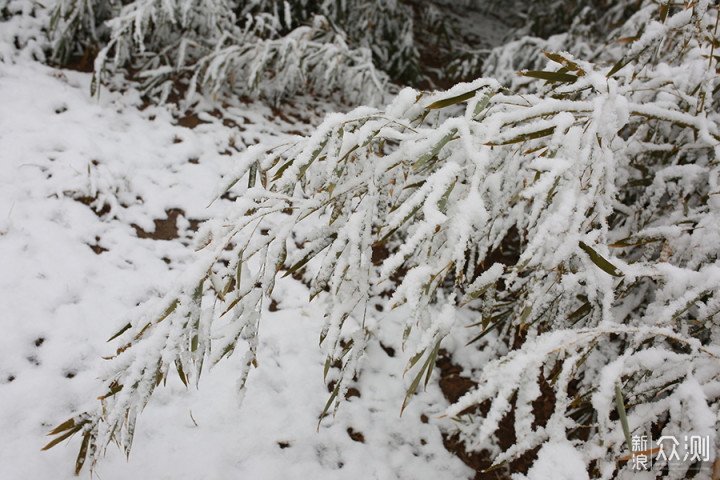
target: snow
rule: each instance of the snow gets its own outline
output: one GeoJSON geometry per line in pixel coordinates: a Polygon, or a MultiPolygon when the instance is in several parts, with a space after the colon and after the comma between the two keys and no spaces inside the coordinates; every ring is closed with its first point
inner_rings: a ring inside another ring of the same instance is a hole
{"type": "Polygon", "coordinates": [[[513,475],[513,480],[579,480],[588,479],[589,477],[585,468],[585,462],[575,448],[568,441],[561,441],[557,442],[546,442],[538,453],[538,458],[528,472],[527,476],[519,474],[513,475]]]}
{"type": "MultiPolygon", "coordinates": [[[[144,308],[138,306],[167,290],[193,256],[189,219],[204,220],[225,209],[230,201],[221,199],[209,205],[223,179],[238,163],[232,144],[241,149],[257,140],[275,144],[290,136],[281,130],[308,132],[310,124],[290,124],[272,118],[266,106],[235,104],[225,110],[243,130],[224,126],[220,120],[206,114],[199,117],[213,121],[190,129],[176,125],[168,108],[150,106],[142,110],[138,92],[130,88],[123,96],[104,89],[99,101],[89,95],[90,75],[45,67],[28,59],[15,59],[14,63],[0,63],[0,261],[0,305],[4,305],[0,321],[0,462],[3,478],[73,478],[78,437],[42,453],[50,429],[77,412],[95,407],[106,362],[100,357],[112,355],[117,345],[105,341],[144,308]],[[131,223],[150,233],[171,208],[185,211],[177,219],[179,238],[164,241],[138,237],[131,223]],[[87,206],[77,199],[98,197],[87,206]]],[[[317,432],[318,417],[329,395],[321,377],[325,358],[316,341],[323,313],[307,301],[308,289],[292,278],[279,280],[275,290],[279,311],[265,311],[260,324],[259,367],[250,373],[244,402],[239,408],[235,382],[242,367],[242,355],[233,356],[203,375],[198,389],[186,389],[175,376],[156,391],[138,422],[132,453],[128,460],[112,445],[95,472],[103,480],[135,478],[180,479],[273,478],[470,478],[472,471],[443,448],[438,416],[447,405],[438,387],[432,384],[399,415],[406,387],[401,378],[407,359],[404,355],[386,356],[375,338],[368,347],[373,353],[358,384],[361,395],[344,402],[335,418],[325,418],[317,432]],[[364,443],[351,439],[349,429],[364,436],[364,443]],[[430,417],[430,423],[421,423],[421,413],[430,417]]],[[[401,318],[397,318],[396,340],[400,339],[401,318]]]]}
{"type": "MultiPolygon", "coordinates": [[[[42,453],[52,428],[78,412],[91,411],[96,442],[104,449],[115,432],[124,448],[136,434],[129,462],[112,445],[95,470],[99,478],[469,478],[475,473],[444,448],[442,434],[456,434],[469,452],[486,450],[496,463],[508,462],[537,447],[537,460],[521,479],[588,478],[587,466],[594,461],[604,479],[628,472],[614,460],[625,452],[625,433],[613,418],[617,387],[625,397],[631,434],[651,424],[670,434],[698,433],[716,441],[718,332],[710,320],[720,309],[718,253],[718,115],[708,107],[716,80],[702,56],[707,47],[693,44],[685,66],[666,57],[653,66],[647,47],[663,42],[673,27],[690,34],[717,25],[685,9],[663,23],[653,22],[630,50],[641,56],[607,79],[611,55],[599,56],[572,85],[525,90],[529,77],[509,82],[525,92],[517,95],[484,78],[435,95],[404,88],[386,110],[362,106],[348,113],[323,114],[347,108],[302,95],[276,109],[234,98],[202,99],[195,91],[178,105],[147,105],[134,85],[117,75],[99,97],[90,97],[91,75],[45,67],[47,10],[25,0],[8,0],[0,16],[0,306],[0,462],[3,478],[70,478],[79,438],[42,453]],[[425,392],[411,397],[441,345],[475,387],[449,406],[437,381],[439,368],[428,370],[425,392]],[[543,381],[554,389],[552,414],[542,422],[534,422],[543,381]],[[282,266],[294,263],[312,252],[304,280],[275,278],[282,266]],[[515,444],[501,450],[498,436],[513,411],[515,444]],[[425,114],[424,110],[477,91],[467,104],[425,114]],[[208,357],[198,389],[181,384],[194,377],[208,357]],[[572,429],[594,425],[584,441],[572,429]],[[487,413],[462,413],[488,401],[487,413]],[[266,178],[249,183],[259,164],[266,178]],[[188,116],[189,99],[201,101],[188,116]],[[333,388],[341,402],[327,401],[333,388]],[[464,292],[467,309],[456,306],[464,292]],[[580,410],[570,406],[584,396],[580,410]]],[[[496,53],[490,69],[508,69],[514,49],[532,53],[527,39],[496,53]]],[[[571,33],[541,42],[549,51],[564,50],[571,33]]],[[[291,68],[275,92],[295,91],[291,68]]],[[[289,56],[292,44],[281,39],[276,46],[289,56]]],[[[568,57],[581,57],[582,41],[568,57]]]]}

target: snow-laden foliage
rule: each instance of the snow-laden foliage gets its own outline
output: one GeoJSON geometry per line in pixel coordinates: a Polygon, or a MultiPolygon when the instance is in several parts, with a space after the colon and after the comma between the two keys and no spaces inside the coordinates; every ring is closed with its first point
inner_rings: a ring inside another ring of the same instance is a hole
{"type": "Polygon", "coordinates": [[[544,0],[536,2],[527,2],[521,10],[525,21],[522,27],[512,32],[512,40],[495,49],[487,55],[476,55],[461,59],[456,67],[459,76],[468,72],[481,71],[486,76],[491,76],[501,81],[503,85],[516,91],[528,83],[526,79],[517,76],[516,72],[526,69],[542,69],[544,60],[542,52],[567,51],[577,57],[596,62],[612,62],[615,57],[622,54],[622,42],[627,41],[637,34],[643,25],[632,25],[632,32],[616,26],[623,25],[638,9],[641,3],[634,0],[620,0],[609,2],[590,0],[544,0]]]}
{"type": "MultiPolygon", "coordinates": [[[[155,389],[174,367],[184,383],[197,380],[205,364],[213,364],[237,351],[243,358],[238,387],[241,393],[256,358],[260,317],[278,275],[292,275],[306,282],[327,313],[318,333],[330,366],[341,362],[341,373],[323,413],[336,410],[353,375],[362,373],[361,358],[384,327],[382,314],[367,308],[375,299],[389,295],[389,304],[406,312],[404,339],[409,385],[403,407],[431,376],[442,340],[459,325],[458,311],[477,316],[468,348],[483,348],[492,361],[473,367],[478,386],[447,410],[466,449],[490,451],[497,465],[548,443],[574,449],[593,478],[610,478],[631,467],[616,460],[629,454],[626,438],[652,429],[657,435],[702,435],[715,445],[720,398],[719,377],[720,241],[720,119],[717,68],[717,8],[700,1],[666,8],[648,2],[620,29],[635,30],[636,37],[612,63],[588,61],[567,52],[547,53],[544,70],[524,72],[530,82],[522,94],[510,93],[497,80],[484,78],[433,95],[405,88],[385,110],[367,107],[329,116],[313,135],[291,144],[250,148],[219,195],[241,183],[247,185],[225,216],[208,222],[199,234],[197,261],[166,294],[116,335],[119,347],[107,370],[107,392],[96,409],[79,415],[55,428],[56,442],[78,432],[83,436],[76,469],[95,462],[112,440],[129,452],[137,418],[155,389]],[[515,443],[503,452],[494,433],[511,412],[515,443]],[[547,419],[538,415],[538,401],[552,406],[547,419]]],[[[670,476],[683,479],[690,464],[670,468],[670,476]]],[[[659,460],[653,467],[658,474],[667,466],[659,460]]]]}
{"type": "Polygon", "coordinates": [[[413,81],[419,79],[418,55],[413,42],[413,9],[399,1],[344,2],[303,0],[294,2],[205,0],[198,1],[178,0],[136,0],[128,3],[111,0],[59,0],[53,11],[51,34],[54,41],[53,56],[58,63],[66,63],[73,59],[83,66],[94,58],[96,89],[102,82],[108,69],[126,67],[138,73],[149,93],[164,101],[172,93],[189,92],[185,99],[191,103],[198,86],[215,95],[222,89],[233,93],[262,98],[274,102],[283,97],[301,91],[323,94],[338,92],[342,98],[355,102],[373,102],[379,98],[387,78],[386,72],[397,81],[413,81]]]}
{"type": "Polygon", "coordinates": [[[45,61],[46,39],[42,30],[47,24],[47,13],[45,8],[39,3],[20,0],[0,0],[0,62],[9,63],[14,63],[19,56],[39,61],[45,61]]]}

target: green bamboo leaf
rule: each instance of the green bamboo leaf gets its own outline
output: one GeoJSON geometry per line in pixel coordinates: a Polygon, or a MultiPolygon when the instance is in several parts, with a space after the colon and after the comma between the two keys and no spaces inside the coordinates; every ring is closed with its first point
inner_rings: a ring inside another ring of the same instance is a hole
{"type": "Polygon", "coordinates": [[[647,244],[664,240],[664,238],[659,238],[649,237],[645,238],[639,237],[627,237],[609,245],[610,247],[617,248],[622,248],[626,247],[639,246],[647,244]]]}
{"type": "Polygon", "coordinates": [[[179,302],[176,298],[166,310],[164,314],[158,319],[156,323],[159,323],[166,319],[177,307],[179,302]]]}
{"type": "Polygon", "coordinates": [[[425,352],[425,350],[422,350],[422,351],[413,356],[410,360],[405,370],[406,372],[414,367],[416,363],[420,360],[425,352]]]}
{"type": "Polygon", "coordinates": [[[490,287],[494,285],[494,281],[483,286],[478,289],[471,292],[466,293],[461,303],[461,307],[462,306],[479,297],[487,291],[490,287]]]}
{"type": "Polygon", "coordinates": [[[521,314],[521,316],[519,322],[521,325],[525,323],[529,317],[532,311],[532,306],[530,305],[526,305],[521,314]]]}
{"type": "Polygon", "coordinates": [[[328,355],[325,362],[323,376],[323,381],[326,381],[326,378],[330,368],[332,364],[332,356],[328,355]]]}
{"type": "Polygon", "coordinates": [[[421,208],[423,204],[420,204],[413,209],[402,221],[398,226],[394,228],[386,234],[377,242],[373,246],[382,244],[394,233],[403,225],[415,215],[421,208]]]}
{"type": "Polygon", "coordinates": [[[420,157],[413,165],[413,170],[417,170],[424,166],[430,160],[435,157],[444,146],[454,137],[457,132],[457,129],[452,129],[449,133],[442,138],[430,151],[420,157]]]}
{"type": "Polygon", "coordinates": [[[188,378],[184,371],[182,364],[182,363],[179,358],[176,358],[175,363],[175,367],[176,365],[177,372],[182,382],[185,386],[187,389],[188,385],[187,380],[188,378]]]}
{"type": "Polygon", "coordinates": [[[527,71],[525,72],[521,72],[522,75],[529,77],[541,79],[551,83],[573,83],[577,81],[578,77],[575,75],[559,71],[527,71]]]}
{"type": "Polygon", "coordinates": [[[300,260],[288,268],[283,276],[284,277],[291,275],[300,269],[304,266],[314,257],[320,252],[326,248],[337,238],[337,233],[332,233],[334,234],[329,235],[326,239],[310,251],[300,260]]]}
{"type": "Polygon", "coordinates": [[[438,202],[438,208],[440,211],[444,211],[448,200],[450,195],[454,188],[457,182],[457,178],[446,190],[443,195],[438,202]]]}
{"type": "Polygon", "coordinates": [[[619,383],[615,385],[616,397],[616,406],[617,412],[621,422],[622,427],[629,451],[633,453],[632,445],[632,441],[627,418],[626,409],[625,411],[624,400],[619,383]]]}
{"type": "Polygon", "coordinates": [[[439,345],[442,340],[441,338],[436,344],[434,348],[432,353],[428,356],[422,367],[417,374],[409,387],[402,405],[400,414],[402,417],[402,414],[407,405],[409,398],[416,392],[419,385],[424,375],[430,366],[430,363],[433,362],[437,355],[437,350],[439,349],[439,345]]]}
{"type": "Polygon", "coordinates": [[[305,164],[300,167],[298,175],[298,179],[303,177],[305,173],[312,163],[316,160],[327,144],[329,140],[327,137],[313,153],[309,161],[305,164]]]}
{"type": "Polygon", "coordinates": [[[546,57],[555,62],[559,64],[564,66],[567,70],[572,71],[580,71],[579,66],[575,63],[569,60],[561,55],[555,53],[543,52],[546,57]]]}
{"type": "Polygon", "coordinates": [[[342,381],[338,381],[335,386],[319,418],[317,429],[319,430],[320,424],[325,416],[326,416],[329,409],[332,404],[333,400],[335,400],[338,395],[342,381]]]}
{"type": "MultiPolygon", "coordinates": [[[[426,183],[426,180],[424,180],[411,184],[407,185],[403,187],[403,190],[421,187],[423,185],[426,183]]],[[[397,207],[395,207],[390,211],[394,211],[397,207]]]]}
{"type": "Polygon", "coordinates": [[[463,102],[470,99],[474,97],[477,91],[485,87],[480,87],[470,91],[456,96],[444,99],[439,100],[425,107],[425,109],[439,109],[459,103],[463,102]]]}
{"type": "Polygon", "coordinates": [[[273,178],[273,181],[276,181],[280,179],[285,171],[294,163],[295,159],[291,159],[281,166],[277,171],[273,178]]]}
{"type": "Polygon", "coordinates": [[[408,389],[402,405],[400,414],[402,417],[402,414],[407,405],[409,398],[415,393],[417,389],[428,366],[428,361],[426,360],[422,367],[416,376],[408,389]]]}
{"type": "Polygon", "coordinates": [[[491,322],[490,325],[483,329],[481,333],[469,341],[467,342],[465,346],[468,346],[478,341],[508,320],[508,315],[504,313],[501,313],[491,318],[491,322]]]}
{"type": "Polygon", "coordinates": [[[259,162],[255,162],[250,168],[249,173],[248,184],[248,188],[251,188],[255,186],[258,168],[259,166],[259,162]]]}
{"type": "Polygon", "coordinates": [[[630,62],[624,57],[622,57],[613,67],[608,73],[607,76],[608,77],[612,76],[630,62]]]}
{"type": "Polygon", "coordinates": [[[592,310],[591,304],[588,302],[586,302],[574,312],[570,314],[567,318],[569,320],[574,324],[586,315],[592,310]]]}
{"type": "Polygon", "coordinates": [[[107,342],[111,342],[113,340],[117,338],[121,335],[126,331],[132,327],[131,323],[128,323],[124,326],[117,332],[107,340],[107,342]]]}
{"type": "Polygon", "coordinates": [[[550,135],[554,133],[556,127],[553,126],[549,128],[525,134],[520,135],[510,140],[505,141],[500,143],[491,142],[485,144],[491,146],[499,146],[513,144],[523,142],[529,140],[540,138],[550,135]]]}
{"type": "Polygon", "coordinates": [[[424,384],[424,388],[426,389],[432,372],[434,368],[437,357],[439,350],[440,345],[440,341],[438,341],[430,356],[429,361],[429,365],[426,376],[424,384]]]}
{"type": "Polygon", "coordinates": [[[495,93],[495,90],[489,90],[485,95],[476,105],[473,114],[473,118],[476,118],[488,105],[492,97],[495,93]]]}
{"type": "Polygon", "coordinates": [[[712,290],[705,290],[693,299],[687,302],[685,306],[680,310],[676,311],[673,315],[673,320],[676,319],[685,313],[691,308],[705,297],[710,297],[714,294],[712,290]]]}
{"type": "Polygon", "coordinates": [[[604,271],[612,276],[621,277],[625,275],[618,270],[615,266],[599,254],[593,249],[580,240],[579,245],[590,257],[591,261],[604,271]]]}

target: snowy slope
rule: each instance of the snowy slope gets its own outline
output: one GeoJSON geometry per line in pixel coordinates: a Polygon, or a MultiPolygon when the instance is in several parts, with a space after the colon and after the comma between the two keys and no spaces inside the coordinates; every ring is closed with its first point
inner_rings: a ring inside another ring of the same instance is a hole
{"type": "MultiPolygon", "coordinates": [[[[52,69],[26,58],[0,62],[0,330],[0,479],[59,479],[72,478],[78,438],[41,453],[48,431],[67,417],[96,405],[105,356],[115,353],[106,340],[143,307],[141,303],[162,293],[193,256],[191,221],[206,219],[224,207],[226,199],[207,206],[224,173],[230,170],[244,146],[260,141],[276,142],[292,132],[307,133],[310,125],[286,123],[262,105],[225,106],[218,118],[201,113],[202,123],[192,130],[178,125],[166,107],[142,107],[139,94],[130,88],[124,95],[103,91],[99,100],[89,96],[90,75],[52,69]],[[163,240],[137,237],[152,233],[156,226],[169,229],[163,240]],[[179,233],[171,239],[173,219],[179,233]]],[[[199,390],[185,388],[175,377],[157,391],[141,418],[129,462],[113,447],[95,471],[100,479],[361,478],[469,478],[472,472],[443,448],[437,417],[447,405],[437,385],[415,399],[399,418],[400,407],[409,379],[400,379],[407,360],[401,353],[364,364],[358,396],[348,399],[334,419],[326,419],[317,430],[317,419],[329,395],[322,379],[324,358],[316,343],[322,312],[308,302],[305,286],[288,278],[275,288],[279,310],[265,314],[260,331],[259,368],[251,372],[243,405],[238,407],[235,386],[238,358],[228,359],[202,378],[199,390]],[[429,424],[421,422],[421,413],[430,418],[429,424]]],[[[317,116],[308,112],[307,121],[317,121],[317,116]]]]}

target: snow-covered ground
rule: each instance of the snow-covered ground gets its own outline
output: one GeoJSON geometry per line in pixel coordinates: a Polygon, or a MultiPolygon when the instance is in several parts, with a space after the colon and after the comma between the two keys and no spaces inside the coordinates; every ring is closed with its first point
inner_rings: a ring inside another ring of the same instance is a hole
{"type": "MultiPolygon", "coordinates": [[[[50,68],[27,58],[8,59],[6,47],[0,70],[0,320],[0,479],[61,479],[73,477],[78,437],[42,453],[50,429],[74,414],[96,406],[106,356],[112,355],[117,346],[105,341],[143,307],[145,300],[162,294],[193,257],[191,226],[223,209],[229,199],[208,204],[222,178],[247,145],[307,132],[320,117],[307,106],[305,119],[279,118],[263,104],[226,105],[217,116],[200,114],[201,123],[193,129],[180,126],[166,107],[143,106],[138,93],[130,87],[123,95],[105,90],[98,99],[89,95],[90,74],[50,68]],[[154,231],[170,227],[165,239],[139,238],[154,231]]],[[[325,419],[317,431],[317,420],[329,395],[322,378],[324,358],[316,342],[323,313],[307,301],[308,293],[302,284],[288,277],[277,285],[274,296],[280,308],[263,316],[260,333],[259,367],[251,372],[243,404],[238,406],[235,382],[240,359],[230,358],[202,377],[199,390],[185,388],[176,377],[156,392],[140,419],[130,460],[112,447],[95,472],[99,479],[374,478],[470,478],[473,472],[443,447],[438,416],[448,404],[435,383],[414,399],[400,418],[400,406],[410,379],[401,378],[407,359],[402,353],[370,355],[357,386],[360,394],[343,403],[336,418],[325,419]]]]}

